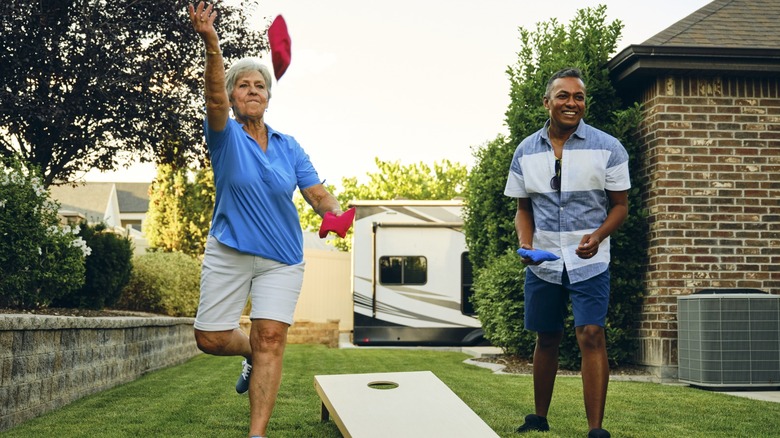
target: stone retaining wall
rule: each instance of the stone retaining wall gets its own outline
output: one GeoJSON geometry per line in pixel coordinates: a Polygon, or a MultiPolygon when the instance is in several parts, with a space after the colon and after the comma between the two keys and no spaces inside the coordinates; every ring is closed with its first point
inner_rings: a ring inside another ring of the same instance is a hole
{"type": "Polygon", "coordinates": [[[0,315],[0,432],[18,425],[27,420],[56,409],[83,397],[133,380],[146,373],[183,362],[199,353],[194,340],[191,318],[151,317],[116,317],[94,318],[31,315],[0,315]]]}

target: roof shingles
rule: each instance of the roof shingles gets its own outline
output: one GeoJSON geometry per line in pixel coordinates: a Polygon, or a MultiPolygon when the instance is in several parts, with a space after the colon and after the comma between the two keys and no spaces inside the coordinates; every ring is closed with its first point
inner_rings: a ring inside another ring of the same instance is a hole
{"type": "Polygon", "coordinates": [[[715,0],[642,43],[651,46],[673,46],[776,49],[780,46],[780,0],[715,0]]]}

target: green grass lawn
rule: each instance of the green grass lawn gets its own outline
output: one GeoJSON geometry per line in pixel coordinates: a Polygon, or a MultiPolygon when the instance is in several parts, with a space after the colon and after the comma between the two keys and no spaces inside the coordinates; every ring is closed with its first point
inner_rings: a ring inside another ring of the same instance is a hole
{"type": "MultiPolygon", "coordinates": [[[[245,437],[248,424],[248,399],[236,394],[233,387],[240,369],[240,359],[200,355],[182,365],[151,373],[135,381],[82,399],[54,412],[32,420],[3,434],[7,437],[245,437]]],[[[286,355],[283,381],[276,408],[269,427],[269,436],[274,438],[341,437],[334,422],[320,423],[320,402],[313,385],[313,375],[325,374],[395,372],[430,370],[459,396],[502,437],[520,437],[513,431],[533,409],[532,382],[530,375],[494,375],[490,370],[462,363],[468,356],[461,353],[441,351],[386,349],[333,349],[310,345],[289,345],[286,355]]],[[[638,382],[610,382],[604,426],[617,438],[682,437],[780,437],[780,404],[753,400],[685,387],[638,382]]],[[[549,417],[551,432],[523,435],[529,437],[585,437],[586,429],[580,377],[559,377],[549,417]]]]}

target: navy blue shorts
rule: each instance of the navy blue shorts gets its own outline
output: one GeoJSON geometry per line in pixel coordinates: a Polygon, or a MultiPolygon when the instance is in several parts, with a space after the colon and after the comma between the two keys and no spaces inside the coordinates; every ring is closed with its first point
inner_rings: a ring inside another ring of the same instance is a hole
{"type": "Polygon", "coordinates": [[[582,282],[571,284],[566,271],[563,272],[562,285],[547,282],[541,279],[528,269],[526,271],[524,291],[525,297],[525,311],[524,320],[526,329],[537,332],[558,332],[563,330],[566,316],[568,300],[571,299],[574,317],[575,327],[591,325],[605,326],[606,316],[609,302],[610,284],[609,270],[582,282]]]}

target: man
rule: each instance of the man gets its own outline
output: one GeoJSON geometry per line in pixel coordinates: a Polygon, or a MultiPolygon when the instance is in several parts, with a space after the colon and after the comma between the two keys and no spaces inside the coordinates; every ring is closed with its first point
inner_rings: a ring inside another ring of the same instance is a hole
{"type": "Polygon", "coordinates": [[[577,340],[582,356],[581,368],[585,406],[590,438],[607,438],[611,435],[602,426],[609,374],[604,327],[609,299],[609,235],[622,224],[628,213],[627,191],[630,187],[627,152],[617,139],[586,124],[582,119],[586,109],[586,88],[579,70],[568,68],[556,72],[548,82],[543,103],[550,117],[541,130],[524,139],[517,148],[513,157],[504,194],[517,199],[515,226],[521,248],[546,250],[561,257],[556,261],[534,262],[528,257],[521,260],[527,265],[525,285],[525,328],[537,332],[533,366],[535,412],[527,416],[516,432],[549,431],[547,417],[558,367],[559,345],[563,337],[564,321],[568,300],[572,301],[577,340]]]}

